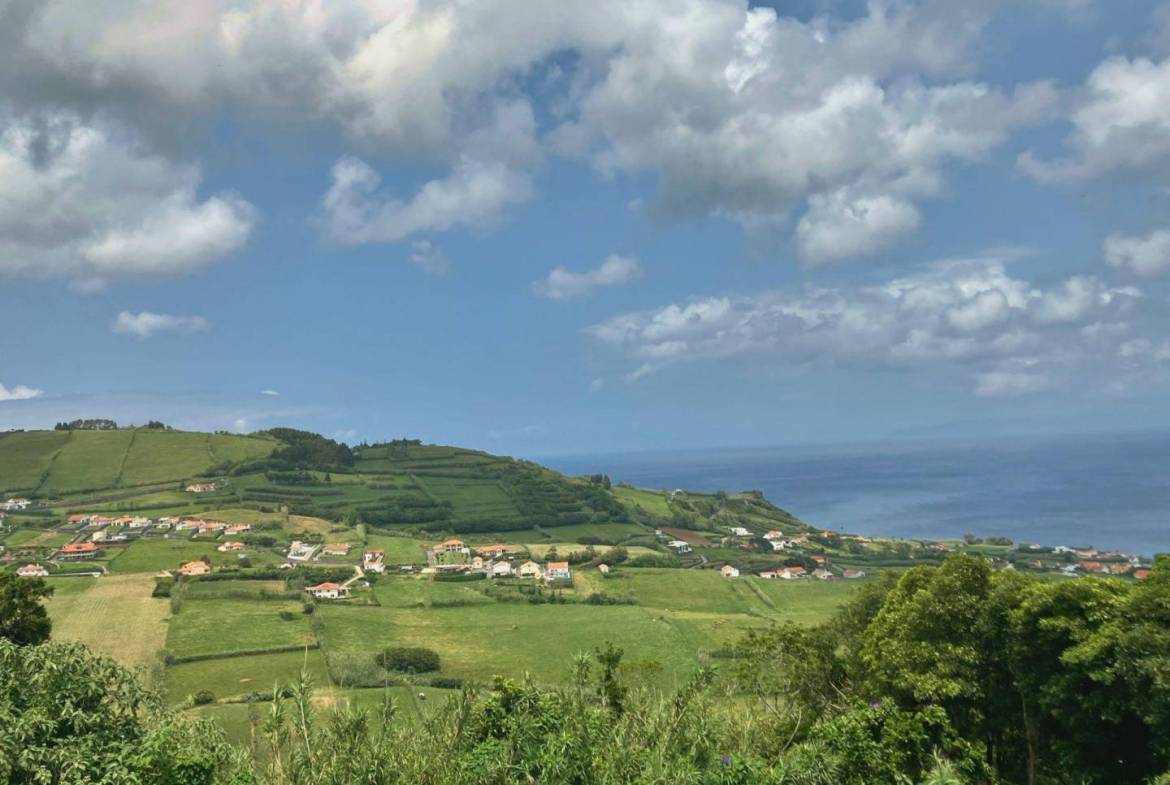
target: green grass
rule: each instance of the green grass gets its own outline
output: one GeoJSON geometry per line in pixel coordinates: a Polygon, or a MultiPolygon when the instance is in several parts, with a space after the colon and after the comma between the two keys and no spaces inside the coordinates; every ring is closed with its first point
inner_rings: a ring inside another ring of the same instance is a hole
{"type": "Polygon", "coordinates": [[[50,577],[43,579],[54,590],[53,599],[74,596],[84,593],[98,579],[93,577],[67,577],[59,578],[50,577]]]}
{"type": "Polygon", "coordinates": [[[323,657],[319,650],[253,655],[207,660],[168,666],[165,671],[166,691],[169,701],[176,703],[201,690],[210,690],[218,700],[253,692],[271,692],[276,683],[286,685],[297,678],[303,670],[307,670],[315,685],[328,686],[329,680],[323,657]]]}
{"type": "Polygon", "coordinates": [[[672,513],[667,502],[667,498],[664,492],[654,491],[624,487],[614,486],[612,490],[617,498],[628,506],[641,508],[647,513],[653,516],[666,519],[672,518],[672,513]]]}
{"type": "Polygon", "coordinates": [[[70,541],[72,537],[68,534],[33,528],[18,528],[9,535],[3,542],[7,547],[58,547],[70,541]]]}
{"type": "Polygon", "coordinates": [[[456,519],[499,519],[504,520],[518,518],[520,513],[510,496],[502,489],[497,481],[488,479],[483,480],[459,477],[443,477],[426,476],[418,478],[430,494],[441,501],[451,502],[456,519]]]}
{"type": "Polygon", "coordinates": [[[166,647],[177,657],[227,653],[311,643],[313,638],[310,628],[311,617],[302,613],[301,601],[258,601],[224,599],[184,602],[180,612],[170,620],[166,647]],[[285,621],[280,617],[281,610],[295,614],[293,620],[285,621]]]}
{"type": "Polygon", "coordinates": [[[263,592],[269,595],[286,593],[290,591],[283,580],[252,580],[230,579],[210,581],[200,580],[192,582],[188,587],[185,594],[185,599],[200,599],[206,597],[222,596],[227,593],[237,594],[246,593],[254,595],[257,600],[261,599],[263,592]]]}
{"type": "Polygon", "coordinates": [[[72,490],[107,488],[115,485],[128,447],[134,432],[129,430],[113,431],[73,431],[51,467],[47,480],[41,488],[42,492],[54,493],[72,490]]]}
{"type": "Polygon", "coordinates": [[[122,484],[127,485],[168,480],[180,480],[194,476],[204,471],[212,463],[208,449],[209,434],[148,430],[138,430],[126,460],[122,476],[122,484]]]}
{"type": "Polygon", "coordinates": [[[240,462],[262,458],[267,456],[277,447],[277,442],[271,438],[217,434],[209,434],[209,442],[211,449],[211,456],[217,464],[227,461],[240,462]]]}
{"type": "Polygon", "coordinates": [[[629,537],[650,534],[654,533],[645,527],[633,523],[613,522],[593,523],[545,528],[547,533],[557,540],[572,541],[584,536],[595,536],[607,541],[619,542],[629,537]]]}
{"type": "Polygon", "coordinates": [[[735,589],[735,581],[722,578],[718,571],[644,568],[621,568],[598,584],[608,596],[633,598],[641,605],[657,609],[730,614],[751,612],[754,606],[764,606],[760,600],[753,601],[735,589]]]}
{"type": "Polygon", "coordinates": [[[408,538],[373,534],[367,536],[366,549],[383,549],[385,553],[385,564],[391,564],[422,563],[426,561],[425,552],[425,543],[408,538]]]}
{"type": "Polygon", "coordinates": [[[110,563],[110,571],[118,573],[156,573],[162,570],[176,570],[182,563],[206,556],[214,567],[233,565],[237,563],[236,553],[219,553],[216,549],[216,543],[209,541],[193,541],[185,539],[144,539],[133,542],[122,550],[110,563]]]}
{"type": "Polygon", "coordinates": [[[0,437],[0,490],[30,490],[37,487],[53,456],[65,441],[68,433],[57,431],[33,431],[12,433],[0,437]]]}
{"type": "Polygon", "coordinates": [[[668,685],[690,674],[699,662],[695,649],[682,645],[687,642],[677,629],[658,614],[636,606],[534,605],[523,603],[497,603],[493,604],[434,609],[403,609],[333,605],[320,607],[317,613],[323,624],[322,637],[326,652],[360,656],[390,645],[430,647],[440,654],[443,674],[485,681],[497,674],[521,678],[527,671],[542,683],[562,683],[568,678],[572,654],[592,650],[610,640],[625,650],[632,661],[657,661],[662,670],[647,677],[651,684],[668,685]]]}

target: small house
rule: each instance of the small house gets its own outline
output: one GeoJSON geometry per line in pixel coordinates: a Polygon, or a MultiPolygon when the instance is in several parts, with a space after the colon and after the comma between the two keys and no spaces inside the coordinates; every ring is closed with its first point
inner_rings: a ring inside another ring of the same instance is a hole
{"type": "Polygon", "coordinates": [[[672,540],[667,543],[667,547],[673,550],[680,555],[691,552],[691,547],[687,542],[680,540],[672,540]]]}
{"type": "Polygon", "coordinates": [[[778,578],[785,580],[791,580],[804,577],[807,575],[807,571],[803,567],[797,566],[792,567],[787,567],[778,572],[778,578]]]}
{"type": "Polygon", "coordinates": [[[217,484],[214,482],[206,482],[202,483],[193,483],[186,486],[186,491],[192,493],[201,493],[214,492],[217,488],[217,484]]]}
{"type": "Polygon", "coordinates": [[[332,543],[330,544],[326,544],[322,549],[322,555],[331,556],[347,556],[352,545],[344,543],[332,543]]]}
{"type": "Polygon", "coordinates": [[[743,527],[735,526],[737,527],[730,527],[729,532],[730,530],[731,534],[737,537],[747,537],[751,535],[751,532],[747,529],[743,527]]]}
{"type": "Polygon", "coordinates": [[[830,580],[836,577],[834,574],[828,570],[823,568],[818,568],[813,571],[812,576],[819,580],[830,580]]]}
{"type": "Polygon", "coordinates": [[[1135,579],[1140,580],[1147,580],[1151,573],[1150,569],[1144,568],[1140,568],[1135,570],[1134,570],[1132,574],[1135,579]]]}
{"type": "Polygon", "coordinates": [[[503,561],[499,561],[492,564],[489,573],[494,577],[507,577],[511,575],[513,571],[511,565],[507,562],[503,561]]]}
{"type": "Polygon", "coordinates": [[[381,573],[385,572],[384,554],[384,550],[380,549],[373,549],[363,552],[363,569],[370,572],[381,573]]]}
{"type": "Polygon", "coordinates": [[[188,576],[197,576],[211,574],[211,566],[206,562],[201,560],[197,560],[185,563],[179,568],[178,572],[183,575],[188,576]]]}
{"type": "Polygon", "coordinates": [[[228,526],[225,530],[225,535],[231,535],[240,534],[251,530],[251,526],[247,524],[237,524],[228,526]]]}
{"type": "Polygon", "coordinates": [[[484,569],[484,559],[478,555],[473,557],[470,564],[471,564],[472,569],[479,570],[484,569]]]}
{"type": "Polygon", "coordinates": [[[721,569],[721,575],[725,578],[737,578],[740,574],[739,570],[732,565],[726,564],[721,569]]]}
{"type": "Polygon", "coordinates": [[[441,542],[435,546],[435,550],[441,553],[462,553],[467,551],[465,544],[462,540],[455,538],[451,538],[441,542]]]}
{"type": "Polygon", "coordinates": [[[3,507],[4,511],[15,511],[27,509],[31,503],[28,498],[13,497],[5,501],[3,507]]]}
{"type": "Polygon", "coordinates": [[[778,574],[776,570],[769,570],[758,573],[758,576],[763,579],[773,580],[777,578],[778,574]]]}
{"type": "Polygon", "coordinates": [[[783,539],[783,533],[777,530],[771,530],[763,535],[765,539],[770,541],[774,540],[783,539]]]}
{"type": "Polygon", "coordinates": [[[520,567],[518,573],[520,577],[534,577],[539,579],[543,574],[543,570],[539,564],[530,560],[523,563],[520,567]]]}
{"type": "Polygon", "coordinates": [[[846,579],[860,579],[865,577],[866,573],[862,570],[848,568],[843,570],[843,577],[846,579]]]}
{"type": "Polygon", "coordinates": [[[482,557],[491,558],[498,558],[510,553],[509,547],[502,544],[494,544],[492,545],[476,547],[474,552],[482,557]]]}
{"type": "Polygon", "coordinates": [[[556,562],[548,562],[546,566],[545,575],[546,580],[567,580],[571,579],[571,573],[568,561],[558,561],[556,562]]]}
{"type": "Polygon", "coordinates": [[[17,575],[23,577],[45,577],[49,575],[48,570],[39,564],[27,564],[17,569],[17,575]]]}
{"type": "Polygon", "coordinates": [[[216,548],[220,552],[230,552],[243,551],[245,548],[245,543],[238,541],[225,541],[216,548]]]}
{"type": "Polygon", "coordinates": [[[331,582],[325,582],[314,586],[305,587],[304,591],[317,599],[337,599],[349,596],[349,588],[343,585],[331,582]]]}

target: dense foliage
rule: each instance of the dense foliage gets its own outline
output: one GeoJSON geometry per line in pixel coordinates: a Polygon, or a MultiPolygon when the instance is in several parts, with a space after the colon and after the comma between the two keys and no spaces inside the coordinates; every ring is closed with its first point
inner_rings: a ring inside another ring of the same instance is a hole
{"type": "Polygon", "coordinates": [[[436,671],[440,670],[440,656],[431,649],[419,647],[390,647],[379,653],[376,657],[377,664],[387,670],[411,673],[423,673],[436,671]]]}
{"type": "Polygon", "coordinates": [[[314,433],[290,428],[272,428],[264,433],[277,439],[283,444],[270,455],[272,460],[300,469],[312,469],[325,470],[352,465],[355,459],[353,452],[347,445],[314,433]]]}
{"type": "Polygon", "coordinates": [[[19,645],[39,643],[48,639],[51,627],[49,618],[41,600],[50,596],[54,590],[39,578],[23,578],[9,572],[0,572],[0,639],[5,639],[19,645]]]}

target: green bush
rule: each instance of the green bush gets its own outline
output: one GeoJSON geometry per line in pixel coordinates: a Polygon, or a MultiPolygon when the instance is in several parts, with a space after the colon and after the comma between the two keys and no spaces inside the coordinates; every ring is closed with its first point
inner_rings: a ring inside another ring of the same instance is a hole
{"type": "Polygon", "coordinates": [[[215,702],[215,696],[210,690],[200,690],[192,696],[192,703],[195,705],[206,705],[215,702]]]}
{"type": "Polygon", "coordinates": [[[410,673],[422,673],[440,670],[440,659],[438,653],[430,649],[419,647],[389,647],[375,657],[378,665],[387,670],[410,673]]]}

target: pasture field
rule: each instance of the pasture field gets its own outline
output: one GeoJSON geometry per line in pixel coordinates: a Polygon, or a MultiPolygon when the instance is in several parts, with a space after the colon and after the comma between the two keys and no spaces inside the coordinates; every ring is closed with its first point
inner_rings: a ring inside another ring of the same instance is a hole
{"type": "Polygon", "coordinates": [[[3,544],[9,547],[58,547],[68,542],[72,539],[71,535],[37,528],[18,528],[3,540],[3,544]]]}
{"type": "Polygon", "coordinates": [[[172,538],[170,539],[141,539],[133,542],[121,550],[110,563],[109,568],[114,573],[148,573],[152,575],[164,570],[175,570],[185,562],[207,557],[215,568],[237,563],[236,553],[221,553],[216,550],[216,543],[211,541],[191,540],[184,538],[172,538]]]}
{"type": "Polygon", "coordinates": [[[366,542],[366,549],[381,549],[385,551],[385,564],[425,563],[426,559],[425,552],[426,543],[416,540],[404,537],[381,535],[376,533],[367,535],[366,542]]]}
{"type": "Polygon", "coordinates": [[[613,494],[622,502],[631,507],[639,507],[649,514],[658,518],[671,519],[673,515],[667,502],[667,498],[664,492],[633,488],[615,485],[612,489],[613,494]]]}
{"type": "Polygon", "coordinates": [[[208,442],[210,449],[210,456],[215,463],[221,463],[226,461],[239,462],[267,457],[276,448],[277,442],[272,438],[213,433],[208,435],[208,442]]]}
{"type": "Polygon", "coordinates": [[[61,431],[13,432],[0,437],[0,490],[33,490],[40,484],[43,475],[53,457],[66,440],[68,433],[61,431]]]}
{"type": "Polygon", "coordinates": [[[185,479],[200,474],[212,464],[208,445],[209,435],[203,433],[175,432],[147,429],[141,429],[136,432],[124,465],[121,480],[121,485],[134,485],[142,483],[185,479]]]}
{"type": "Polygon", "coordinates": [[[636,606],[532,605],[525,603],[495,603],[447,608],[405,609],[323,605],[315,615],[322,621],[321,639],[327,655],[342,654],[354,657],[371,656],[385,646],[422,646],[436,650],[441,658],[443,675],[486,681],[498,674],[520,677],[527,671],[542,683],[562,683],[568,679],[573,654],[594,649],[609,641],[624,649],[632,660],[657,662],[662,668],[648,677],[652,684],[667,685],[690,674],[698,661],[696,650],[685,647],[683,638],[675,628],[658,614],[636,606]]]}
{"type": "Polygon", "coordinates": [[[40,489],[44,492],[54,493],[75,490],[106,488],[115,486],[134,431],[121,430],[117,431],[73,431],[52,464],[46,481],[40,489]]]}
{"type": "Polygon", "coordinates": [[[626,538],[643,535],[653,535],[652,530],[634,523],[612,522],[602,523],[576,524],[567,526],[551,527],[544,530],[554,538],[560,540],[575,541],[578,537],[592,536],[617,543],[626,538]]]}
{"type": "Polygon", "coordinates": [[[765,604],[739,588],[736,580],[725,579],[715,570],[694,570],[620,567],[607,577],[601,579],[599,585],[604,593],[613,597],[635,599],[641,606],[666,610],[683,610],[698,612],[731,614],[761,612],[765,604]]]}
{"type": "Polygon", "coordinates": [[[278,600],[265,601],[226,599],[184,601],[179,613],[172,617],[166,639],[166,647],[176,658],[257,650],[312,643],[313,637],[310,627],[311,617],[302,613],[302,602],[278,600]],[[293,614],[293,618],[286,621],[279,615],[283,611],[293,614]]]}
{"type": "MultiPolygon", "coordinates": [[[[573,553],[585,553],[588,546],[572,542],[545,542],[541,543],[530,543],[526,547],[533,559],[544,560],[552,549],[556,549],[558,558],[564,559],[573,553]]],[[[660,552],[645,546],[622,546],[626,549],[630,557],[645,555],[662,555],[660,552]]],[[[594,545],[594,550],[599,556],[612,546],[603,545],[594,545]]],[[[550,531],[558,531],[554,529],[550,531]]]]}
{"type": "Polygon", "coordinates": [[[245,594],[252,595],[256,600],[265,599],[265,593],[269,596],[289,593],[290,591],[283,580],[230,580],[195,580],[188,584],[184,596],[184,600],[225,598],[228,594],[234,598],[238,595],[245,594]]]}
{"type": "Polygon", "coordinates": [[[156,662],[158,654],[165,646],[170,608],[168,600],[150,597],[155,584],[150,576],[126,575],[122,576],[105,576],[97,579],[62,578],[51,581],[55,591],[47,606],[53,624],[52,639],[85,643],[96,652],[107,655],[129,666],[148,666],[156,662]],[[79,591],[74,590],[71,581],[86,585],[79,591]]]}
{"type": "Polygon", "coordinates": [[[302,670],[306,670],[316,686],[327,687],[330,683],[323,656],[319,650],[309,650],[219,658],[168,666],[165,671],[166,691],[169,702],[176,703],[201,690],[210,690],[219,700],[253,692],[271,692],[276,684],[286,685],[298,678],[302,670]]]}
{"type": "Polygon", "coordinates": [[[871,579],[848,581],[795,580],[791,581],[762,579],[757,577],[737,579],[773,602],[769,612],[787,620],[802,624],[816,624],[827,620],[858,586],[871,579]]]}
{"type": "Polygon", "coordinates": [[[439,500],[452,503],[456,519],[489,519],[508,520],[521,516],[514,502],[495,480],[458,477],[446,477],[426,476],[417,478],[430,494],[439,500]]]}

